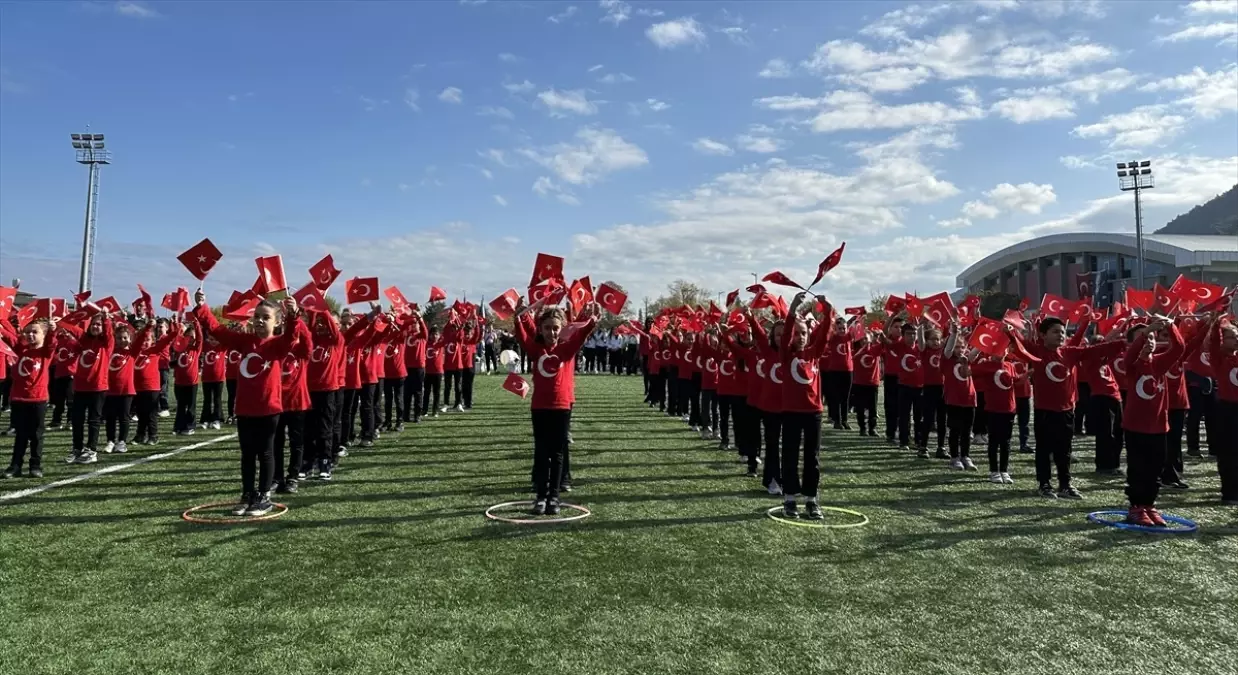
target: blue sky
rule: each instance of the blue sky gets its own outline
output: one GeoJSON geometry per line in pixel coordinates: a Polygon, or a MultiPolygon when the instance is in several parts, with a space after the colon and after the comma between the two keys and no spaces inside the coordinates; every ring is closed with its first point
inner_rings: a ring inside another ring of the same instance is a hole
{"type": "Polygon", "coordinates": [[[332,252],[346,275],[377,275],[416,299],[432,284],[475,297],[523,287],[538,250],[565,255],[568,275],[617,280],[637,297],[656,297],[673,278],[691,279],[723,293],[775,268],[809,281],[818,261],[845,239],[848,256],[824,287],[840,303],[864,302],[873,292],[952,290],[956,273],[999,247],[1050,232],[1132,229],[1130,199],[1116,190],[1113,161],[1153,158],[1159,187],[1149,195],[1148,224],[1158,225],[1238,182],[1238,5],[1232,1],[1109,3],[993,0],[963,3],[417,2],[280,3],[32,2],[0,5],[0,278],[40,294],[63,295],[76,284],[87,172],[74,162],[67,135],[86,128],[106,134],[116,162],[103,169],[95,287],[127,301],[138,281],[161,292],[193,282],[173,256],[207,235],[227,256],[206,284],[213,297],[252,283],[254,256],[281,253],[293,285],[324,252],[332,252]]]}

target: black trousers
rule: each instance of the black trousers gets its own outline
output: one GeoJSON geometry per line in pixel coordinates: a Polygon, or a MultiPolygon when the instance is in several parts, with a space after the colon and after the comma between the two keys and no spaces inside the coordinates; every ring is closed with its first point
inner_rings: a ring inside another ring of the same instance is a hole
{"type": "Polygon", "coordinates": [[[59,427],[64,421],[64,414],[67,406],[71,412],[73,397],[73,376],[66,376],[53,379],[50,388],[50,399],[53,410],[52,427],[59,427]]]}
{"type": "Polygon", "coordinates": [[[1095,435],[1095,470],[1100,471],[1108,471],[1120,468],[1122,444],[1118,441],[1122,436],[1122,408],[1119,399],[1101,395],[1092,395],[1090,402],[1090,422],[1095,435]]]}
{"type": "Polygon", "coordinates": [[[386,378],[382,381],[385,415],[384,414],[385,425],[392,428],[402,423],[406,417],[404,386],[405,378],[386,378]]]}
{"type": "Polygon", "coordinates": [[[955,458],[970,457],[970,450],[975,411],[974,407],[962,406],[945,406],[947,411],[948,439],[950,457],[955,458]]]}
{"type": "Polygon", "coordinates": [[[11,377],[8,377],[0,381],[0,411],[5,411],[9,409],[12,379],[11,377]]]}
{"type": "Polygon", "coordinates": [[[462,404],[461,385],[461,370],[447,370],[444,374],[443,407],[452,407],[462,404]]]}
{"type": "Polygon", "coordinates": [[[228,395],[227,406],[227,419],[232,421],[235,417],[235,408],[237,388],[237,380],[233,379],[229,379],[225,381],[226,390],[228,395]]]}
{"type": "Polygon", "coordinates": [[[108,442],[127,442],[129,437],[129,429],[132,403],[135,397],[131,395],[110,395],[105,398],[104,407],[106,430],[106,438],[108,442]]]}
{"type": "Polygon", "coordinates": [[[1091,395],[1090,385],[1084,382],[1078,381],[1076,389],[1077,398],[1074,413],[1074,428],[1076,436],[1091,435],[1094,430],[1088,419],[1088,411],[1091,395]]]}
{"type": "Polygon", "coordinates": [[[717,414],[717,425],[715,429],[718,433],[721,441],[724,445],[729,444],[731,439],[732,417],[732,411],[739,397],[732,395],[726,395],[716,394],[718,416],[717,414]]]}
{"type": "Polygon", "coordinates": [[[341,434],[342,446],[349,446],[357,441],[357,420],[362,390],[359,388],[345,390],[342,412],[341,434]]]}
{"type": "Polygon", "coordinates": [[[106,392],[75,392],[73,401],[72,414],[73,449],[78,450],[97,450],[98,441],[104,401],[106,396],[106,392]]]}
{"type": "Polygon", "coordinates": [[[280,414],[266,416],[237,418],[238,441],[241,449],[241,472],[243,491],[247,495],[257,493],[269,493],[272,485],[274,466],[274,448],[276,432],[279,422],[280,414]]]}
{"type": "Polygon", "coordinates": [[[923,388],[921,396],[921,424],[917,425],[917,446],[927,448],[929,443],[929,434],[935,431],[938,449],[944,449],[946,441],[944,395],[944,388],[940,385],[931,385],[923,388]]]}
{"type": "Polygon", "coordinates": [[[899,415],[899,386],[897,376],[886,375],[882,380],[883,395],[883,410],[885,417],[885,435],[887,440],[891,442],[896,441],[899,415]]]}
{"type": "Polygon", "coordinates": [[[44,422],[48,402],[24,402],[12,401],[10,405],[10,424],[15,432],[15,437],[12,456],[9,466],[14,469],[20,469],[28,449],[29,451],[29,470],[42,470],[42,461],[43,439],[45,430],[44,422]]]}
{"type": "Polygon", "coordinates": [[[224,422],[221,411],[222,405],[222,395],[224,382],[202,382],[203,403],[199,422],[204,425],[216,422],[224,422]]]}
{"type": "Polygon", "coordinates": [[[474,368],[471,366],[461,371],[462,382],[461,385],[463,396],[463,406],[467,409],[471,409],[473,401],[474,382],[476,374],[474,368]]]}
{"type": "Polygon", "coordinates": [[[1031,398],[1016,398],[1016,417],[1018,428],[1019,445],[1020,449],[1027,448],[1030,432],[1029,426],[1031,415],[1031,398]]]}
{"type": "Polygon", "coordinates": [[[563,465],[564,454],[567,450],[571,415],[571,410],[550,410],[538,409],[531,411],[533,429],[534,451],[533,475],[535,491],[538,499],[558,499],[561,482],[564,478],[563,465]]]}
{"type": "Polygon", "coordinates": [[[484,347],[484,359],[485,367],[488,372],[494,372],[498,369],[497,352],[494,344],[486,344],[484,347]]]}
{"type": "MultiPolygon", "coordinates": [[[[1190,454],[1200,454],[1201,446],[1201,437],[1200,430],[1201,422],[1208,433],[1207,435],[1210,440],[1215,436],[1214,428],[1216,424],[1214,412],[1217,400],[1214,389],[1205,395],[1201,387],[1191,386],[1188,389],[1190,409],[1185,422],[1185,432],[1187,449],[1190,454]]],[[[1209,454],[1215,455],[1214,443],[1210,443],[1209,454]]]]}
{"type": "Polygon", "coordinates": [[[645,395],[645,402],[650,402],[651,376],[648,365],[648,357],[641,357],[639,365],[642,376],[643,384],[645,395]]]}
{"type": "Polygon", "coordinates": [[[735,425],[735,440],[738,454],[746,458],[749,472],[755,472],[761,452],[762,445],[761,424],[761,412],[747,403],[746,399],[741,396],[735,396],[731,406],[735,425]]]}
{"type": "Polygon", "coordinates": [[[284,411],[279,416],[274,444],[274,456],[275,460],[274,475],[277,479],[282,476],[289,480],[296,479],[303,467],[304,449],[305,411],[284,411]],[[284,453],[287,446],[287,454],[284,453]]]}
{"type": "Polygon", "coordinates": [[[699,395],[701,387],[701,373],[693,373],[690,379],[680,379],[681,412],[688,412],[690,426],[699,426],[701,422],[700,401],[699,395]]]}
{"type": "Polygon", "coordinates": [[[159,403],[161,412],[169,410],[168,392],[169,386],[173,381],[170,369],[160,369],[160,390],[159,403]]]}
{"type": "Polygon", "coordinates": [[[138,392],[135,398],[136,411],[138,416],[138,422],[134,437],[135,442],[147,442],[159,440],[159,390],[138,392]]]}
{"type": "Polygon", "coordinates": [[[376,406],[378,387],[378,383],[363,383],[359,393],[360,432],[362,441],[374,441],[376,425],[378,411],[376,406]]]}
{"type": "Polygon", "coordinates": [[[990,473],[1008,473],[1011,440],[1015,415],[1014,413],[1006,413],[988,412],[987,417],[988,451],[989,467],[990,473]]]}
{"type": "Polygon", "coordinates": [[[174,428],[174,432],[184,432],[194,428],[197,390],[197,385],[174,385],[176,409],[174,428]]]}
{"type": "Polygon", "coordinates": [[[781,453],[782,413],[761,411],[760,415],[763,435],[765,458],[762,482],[767,489],[773,481],[781,484],[781,468],[782,464],[781,453]]]}
{"type": "Polygon", "coordinates": [[[973,434],[987,434],[988,428],[987,418],[988,413],[985,407],[985,394],[980,390],[976,391],[977,400],[975,418],[973,425],[973,434]]]}
{"type": "Polygon", "coordinates": [[[403,391],[404,399],[404,421],[418,421],[426,413],[422,400],[422,396],[425,380],[425,368],[414,368],[409,370],[405,379],[403,391]]]}
{"type": "Polygon", "coordinates": [[[817,497],[820,479],[820,461],[822,413],[787,412],[782,414],[783,442],[781,476],[784,495],[789,498],[801,493],[806,497],[817,497]],[[802,482],[799,464],[801,453],[803,457],[802,482]]]}
{"type": "Polygon", "coordinates": [[[1182,480],[1184,468],[1183,437],[1187,410],[1182,409],[1170,409],[1168,413],[1169,430],[1165,437],[1166,453],[1160,480],[1166,483],[1175,483],[1182,480]]]}
{"type": "Polygon", "coordinates": [[[1208,436],[1210,451],[1215,452],[1217,459],[1217,468],[1221,483],[1221,499],[1226,500],[1238,500],[1238,403],[1218,399],[1215,407],[1216,419],[1215,428],[1217,434],[1208,436]]]}
{"type": "Polygon", "coordinates": [[[665,395],[666,405],[666,411],[669,416],[680,416],[684,413],[679,410],[680,401],[678,392],[680,380],[678,377],[678,369],[675,367],[663,368],[663,377],[666,383],[666,391],[665,395]]]}
{"type": "Polygon", "coordinates": [[[1056,465],[1060,488],[1071,486],[1070,461],[1074,429],[1073,420],[1073,411],[1060,411],[1036,410],[1034,426],[1036,448],[1035,453],[1037,482],[1042,485],[1051,483],[1053,466],[1056,465]]]}
{"type": "Polygon", "coordinates": [[[332,425],[331,453],[333,463],[339,450],[343,447],[345,442],[344,431],[344,421],[346,416],[347,402],[346,390],[342,388],[334,391],[334,405],[332,425]]]}
{"type": "Polygon", "coordinates": [[[838,425],[848,424],[850,395],[852,386],[852,371],[826,371],[822,383],[826,400],[828,416],[831,423],[838,425]]]}
{"type": "Polygon", "coordinates": [[[718,404],[716,390],[707,389],[701,388],[699,399],[700,413],[700,423],[701,427],[716,430],[719,425],[718,416],[718,404]]]}
{"type": "Polygon", "coordinates": [[[425,388],[423,394],[423,398],[422,409],[425,414],[437,414],[440,404],[440,391],[443,379],[443,374],[427,374],[425,377],[425,388]],[[431,407],[431,400],[434,402],[431,407]]]}
{"type": "Polygon", "coordinates": [[[1159,483],[1166,459],[1166,434],[1147,434],[1129,431],[1125,432],[1127,452],[1127,482],[1126,493],[1132,506],[1154,506],[1159,493],[1159,483]]]}
{"type": "Polygon", "coordinates": [[[874,385],[851,385],[851,405],[855,412],[858,425],[860,430],[875,431],[877,423],[877,399],[878,387],[874,385]]]}
{"type": "Polygon", "coordinates": [[[903,385],[898,385],[898,437],[900,446],[910,446],[913,439],[912,434],[912,426],[915,422],[915,440],[919,440],[920,432],[920,427],[923,423],[921,410],[922,388],[903,385]]]}
{"type": "Polygon", "coordinates": [[[317,463],[320,467],[329,466],[333,462],[335,450],[338,446],[335,442],[335,430],[337,391],[310,392],[311,408],[306,414],[304,429],[305,451],[305,463],[317,463]]]}

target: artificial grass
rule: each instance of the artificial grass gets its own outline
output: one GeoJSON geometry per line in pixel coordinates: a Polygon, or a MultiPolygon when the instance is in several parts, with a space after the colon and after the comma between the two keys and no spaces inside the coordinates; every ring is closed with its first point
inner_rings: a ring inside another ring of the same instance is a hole
{"type": "MultiPolygon", "coordinates": [[[[230,440],[0,505],[0,673],[395,673],[476,674],[827,673],[1144,673],[1221,674],[1238,672],[1238,511],[1220,506],[1214,464],[1189,464],[1190,492],[1163,495],[1163,508],[1199,521],[1198,535],[1179,537],[1132,534],[1085,523],[1088,511],[1123,507],[1121,480],[1090,480],[1091,440],[1080,441],[1082,502],[1037,498],[1029,454],[1013,457],[1014,487],[989,484],[986,472],[950,472],[942,460],[922,460],[851,432],[824,432],[822,502],[862,511],[873,521],[861,529],[825,531],[776,525],[763,512],[776,504],[729,454],[641,404],[640,378],[578,377],[572,467],[578,488],[565,498],[593,509],[593,518],[568,525],[521,527],[487,522],[481,514],[489,504],[528,498],[531,443],[527,404],[499,388],[501,377],[478,376],[476,409],[425,422],[349,456],[330,484],[305,482],[282,519],[239,527],[182,523],[179,513],[193,504],[234,499],[239,492],[237,451],[230,440]]],[[[86,466],[61,465],[67,433],[50,434],[44,483],[211,438],[202,433],[86,466]]],[[[0,495],[39,484],[24,478],[0,482],[0,495]]]]}

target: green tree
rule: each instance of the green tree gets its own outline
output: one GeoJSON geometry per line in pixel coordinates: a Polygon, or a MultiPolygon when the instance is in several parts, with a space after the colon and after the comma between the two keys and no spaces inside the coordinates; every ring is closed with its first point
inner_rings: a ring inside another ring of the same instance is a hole
{"type": "Polygon", "coordinates": [[[1002,319],[1008,310],[1017,310],[1021,302],[1021,298],[1015,294],[989,290],[979,293],[981,300],[980,310],[981,316],[996,320],[1002,319]]]}
{"type": "Polygon", "coordinates": [[[668,285],[666,294],[658,298],[648,306],[648,313],[656,315],[661,309],[669,307],[677,307],[685,305],[695,307],[703,305],[708,306],[709,301],[716,299],[716,294],[694,283],[679,279],[668,285]]]}
{"type": "Polygon", "coordinates": [[[436,327],[440,329],[446,324],[447,318],[446,305],[445,301],[437,301],[428,303],[421,307],[422,317],[428,327],[436,327]]]}

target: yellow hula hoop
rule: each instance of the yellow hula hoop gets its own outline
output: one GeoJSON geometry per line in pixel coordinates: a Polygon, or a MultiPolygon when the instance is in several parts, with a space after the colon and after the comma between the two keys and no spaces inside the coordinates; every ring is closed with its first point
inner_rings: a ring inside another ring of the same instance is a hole
{"type": "Polygon", "coordinates": [[[868,517],[857,511],[836,507],[819,505],[819,508],[823,511],[845,514],[861,518],[859,522],[840,524],[829,524],[822,522],[790,520],[774,514],[781,510],[783,506],[775,506],[766,511],[769,518],[781,524],[818,529],[847,529],[860,527],[869,523],[868,517]]]}
{"type": "Polygon", "coordinates": [[[223,525],[245,524],[276,519],[288,512],[288,506],[278,503],[273,504],[278,509],[262,516],[235,518],[204,518],[193,515],[207,509],[235,505],[235,502],[218,502],[193,506],[182,513],[182,519],[188,522],[200,524],[223,525]]]}
{"type": "Polygon", "coordinates": [[[534,501],[514,501],[498,504],[487,508],[484,514],[486,518],[498,522],[519,525],[542,525],[572,522],[582,520],[593,515],[590,510],[582,506],[565,503],[560,504],[561,508],[577,511],[579,515],[556,518],[509,518],[496,515],[494,511],[503,508],[515,506],[532,506],[534,501]]]}

